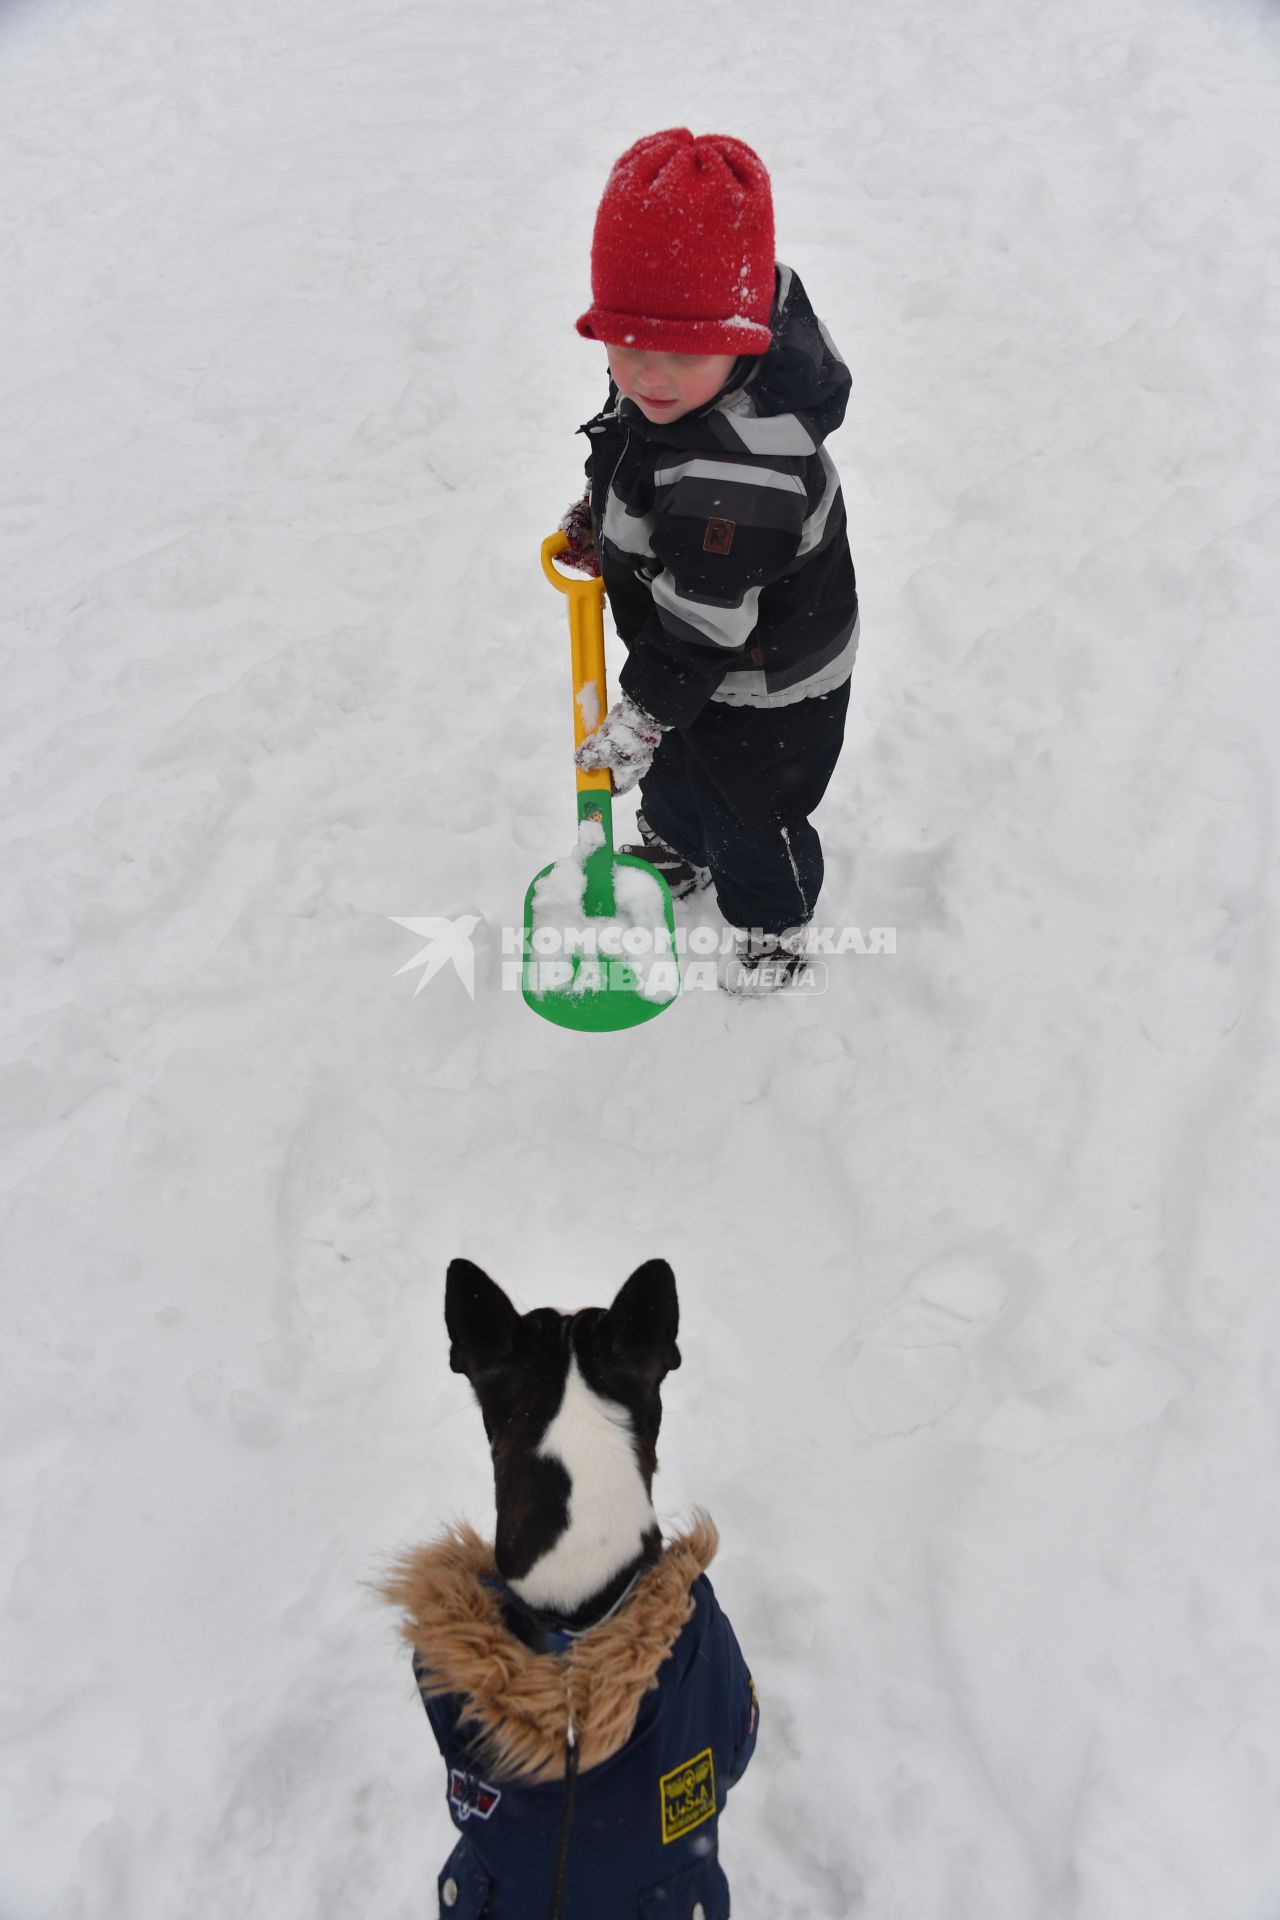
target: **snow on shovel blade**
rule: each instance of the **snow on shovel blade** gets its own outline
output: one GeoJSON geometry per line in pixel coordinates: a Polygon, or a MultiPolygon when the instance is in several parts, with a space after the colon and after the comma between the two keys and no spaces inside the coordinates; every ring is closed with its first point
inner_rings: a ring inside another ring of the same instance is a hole
{"type": "Polygon", "coordinates": [[[598,817],[588,816],[580,823],[578,848],[537,875],[526,895],[522,989],[527,1004],[552,1023],[582,1031],[612,1031],[638,1025],[665,1009],[680,992],[670,894],[660,876],[641,859],[613,854],[598,817]]]}

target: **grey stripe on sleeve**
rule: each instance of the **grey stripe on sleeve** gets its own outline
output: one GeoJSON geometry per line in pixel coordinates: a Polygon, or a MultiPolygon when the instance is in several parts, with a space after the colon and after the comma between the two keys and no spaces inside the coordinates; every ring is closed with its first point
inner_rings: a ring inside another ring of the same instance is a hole
{"type": "Polygon", "coordinates": [[[818,443],[797,414],[757,416],[752,402],[745,390],[740,390],[707,416],[708,423],[730,448],[736,446],[753,455],[763,454],[808,456],[815,452],[818,443]]]}
{"type": "Polygon", "coordinates": [[[639,515],[628,512],[625,506],[611,488],[607,497],[603,527],[604,539],[625,553],[654,558],[651,536],[655,522],[654,513],[639,515]]]}
{"type": "Polygon", "coordinates": [[[758,669],[729,670],[710,698],[723,704],[767,708],[787,706],[806,698],[821,696],[842,685],[851,676],[860,635],[860,620],[855,618],[852,628],[818,653],[792,667],[781,686],[778,678],[758,669]]]}
{"type": "Polygon", "coordinates": [[[692,457],[656,471],[654,475],[655,486],[670,485],[683,478],[698,478],[750,486],[768,487],[804,495],[806,490],[801,476],[752,464],[692,457]]]}
{"type": "Polygon", "coordinates": [[[824,491],[821,498],[806,520],[797,552],[797,559],[811,552],[821,543],[826,528],[832,506],[840,493],[840,480],[833,461],[824,446],[819,451],[825,477],[824,491]]]}
{"type": "Polygon", "coordinates": [[[670,573],[664,570],[652,582],[651,592],[654,602],[675,636],[734,650],[744,647],[758,623],[759,587],[750,588],[744,594],[740,606],[727,606],[689,597],[678,592],[670,573]]]}

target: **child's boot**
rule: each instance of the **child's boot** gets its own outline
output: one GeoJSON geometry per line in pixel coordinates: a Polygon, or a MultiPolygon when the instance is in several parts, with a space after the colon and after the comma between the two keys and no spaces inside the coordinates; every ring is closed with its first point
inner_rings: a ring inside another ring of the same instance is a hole
{"type": "Polygon", "coordinates": [[[721,986],[738,995],[758,995],[805,983],[812,966],[809,956],[809,927],[803,925],[777,933],[763,933],[758,930],[735,930],[734,950],[726,959],[721,970],[721,986]]]}
{"type": "Polygon", "coordinates": [[[673,900],[680,899],[705,889],[711,882],[710,868],[693,865],[654,833],[642,814],[638,814],[636,823],[641,836],[641,842],[622,846],[617,850],[623,855],[640,858],[655,869],[665,881],[673,900]]]}

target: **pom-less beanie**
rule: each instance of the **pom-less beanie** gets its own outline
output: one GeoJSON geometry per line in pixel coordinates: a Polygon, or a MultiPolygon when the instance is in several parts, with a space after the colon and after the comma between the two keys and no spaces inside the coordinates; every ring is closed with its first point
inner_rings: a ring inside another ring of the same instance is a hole
{"type": "Polygon", "coordinates": [[[774,287],[774,228],[769,176],[756,153],[742,142],[724,135],[693,136],[687,129],[669,129],[638,140],[613,166],[597,213],[591,255],[592,305],[575,323],[583,337],[655,352],[749,355],[765,353],[770,343],[769,321],[774,287]]]}

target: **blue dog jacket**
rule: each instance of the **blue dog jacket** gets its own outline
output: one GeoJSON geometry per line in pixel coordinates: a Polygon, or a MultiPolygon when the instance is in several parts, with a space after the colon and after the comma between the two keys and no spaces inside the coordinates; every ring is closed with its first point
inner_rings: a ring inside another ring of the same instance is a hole
{"type": "Polygon", "coordinates": [[[565,1741],[571,1710],[580,1758],[564,1885],[562,1920],[729,1920],[729,1888],[717,1855],[717,1827],[727,1794],[744,1772],[755,1747],[758,1713],[754,1689],[734,1633],[703,1570],[716,1550],[711,1522],[702,1519],[689,1533],[671,1542],[615,1615],[557,1652],[533,1652],[508,1626],[490,1548],[468,1531],[456,1532],[405,1560],[385,1591],[402,1607],[424,1705],[447,1769],[449,1810],[460,1837],[439,1876],[440,1916],[452,1920],[547,1920],[565,1800],[565,1741]]]}

